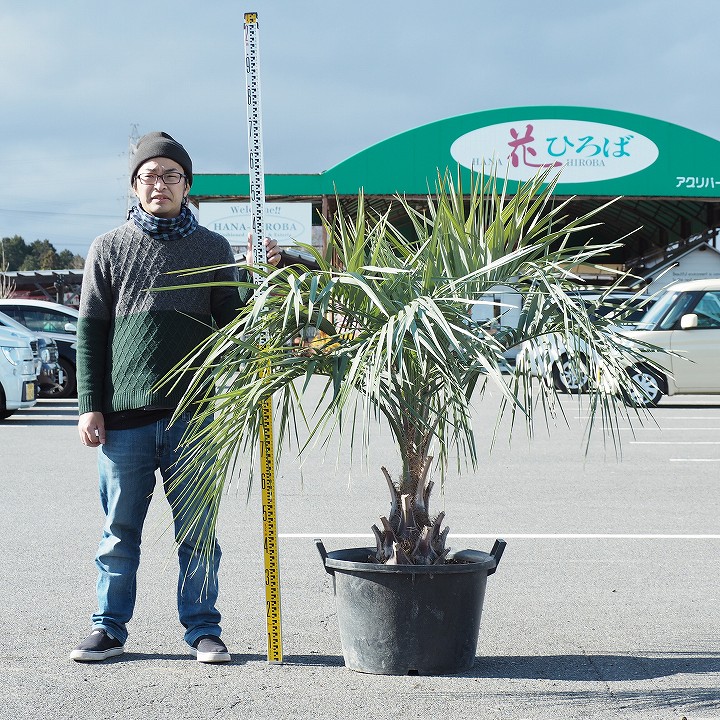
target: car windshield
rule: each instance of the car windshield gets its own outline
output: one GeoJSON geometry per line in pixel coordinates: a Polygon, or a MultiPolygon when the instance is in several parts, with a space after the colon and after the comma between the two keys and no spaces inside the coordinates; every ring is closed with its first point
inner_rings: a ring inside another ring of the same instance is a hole
{"type": "Polygon", "coordinates": [[[624,296],[609,295],[596,298],[588,297],[581,297],[591,317],[594,316],[605,317],[617,324],[624,326],[635,325],[644,315],[651,306],[653,301],[648,295],[630,295],[624,296]]]}
{"type": "Polygon", "coordinates": [[[682,315],[686,313],[688,308],[696,298],[696,293],[674,291],[669,290],[663,295],[658,300],[635,326],[636,330],[671,330],[682,315]]]}
{"type": "Polygon", "coordinates": [[[24,326],[13,318],[6,314],[0,311],[0,325],[5,327],[9,327],[24,332],[28,332],[28,328],[24,326]]]}
{"type": "Polygon", "coordinates": [[[66,334],[74,334],[74,324],[71,317],[48,308],[48,310],[25,307],[24,312],[25,322],[30,329],[37,332],[52,332],[66,334]],[[69,326],[73,327],[72,331],[69,326]]]}
{"type": "Polygon", "coordinates": [[[639,321],[646,313],[652,302],[648,297],[639,297],[634,296],[627,298],[615,298],[611,297],[605,298],[603,302],[595,308],[595,312],[599,315],[618,322],[623,325],[633,325],[639,321]]]}

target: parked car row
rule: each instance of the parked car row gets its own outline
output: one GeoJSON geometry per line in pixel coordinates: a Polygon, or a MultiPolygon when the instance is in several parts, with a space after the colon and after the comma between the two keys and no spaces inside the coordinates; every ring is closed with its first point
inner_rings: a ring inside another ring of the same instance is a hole
{"type": "MultiPolygon", "coordinates": [[[[537,376],[546,374],[551,376],[555,387],[562,392],[577,393],[586,392],[589,388],[591,380],[589,376],[588,348],[579,337],[573,347],[567,347],[559,335],[553,334],[540,338],[536,341],[523,343],[518,353],[529,366],[531,373],[537,376]]],[[[602,292],[592,291],[577,291],[577,297],[585,306],[591,321],[594,316],[610,319],[618,331],[632,328],[654,303],[655,298],[646,294],[623,291],[602,292]]]]}
{"type": "Polygon", "coordinates": [[[0,420],[4,420],[19,409],[32,407],[37,402],[37,363],[35,355],[37,351],[37,342],[30,340],[27,335],[5,327],[0,327],[0,420]],[[31,343],[35,342],[34,348],[31,343]]]}
{"type": "Polygon", "coordinates": [[[58,362],[62,371],[62,379],[58,388],[49,395],[58,398],[74,397],[76,393],[76,374],[77,324],[79,313],[75,308],[51,302],[22,298],[0,299],[0,312],[5,313],[34,333],[39,333],[54,340],[58,350],[58,362]]]}
{"type": "MultiPolygon", "coordinates": [[[[631,343],[642,343],[649,362],[629,365],[627,371],[634,383],[635,392],[625,401],[637,406],[656,406],[664,395],[720,393],[720,278],[676,283],[655,298],[631,293],[581,294],[581,298],[591,312],[601,315],[616,314],[617,332],[631,343]]],[[[32,406],[38,397],[73,397],[76,393],[76,337],[78,310],[62,305],[33,299],[0,299],[0,419],[4,419],[17,410],[32,406]]],[[[555,337],[551,336],[533,344],[524,344],[517,356],[530,364],[533,374],[550,374],[558,389],[569,392],[586,392],[593,381],[588,370],[590,366],[582,342],[571,348],[561,345],[555,337]]]]}
{"type": "MultiPolygon", "coordinates": [[[[639,295],[623,296],[602,296],[601,304],[594,306],[599,300],[589,295],[583,298],[591,310],[606,316],[608,312],[619,311],[617,333],[628,341],[628,346],[640,349],[649,362],[630,363],[626,369],[634,385],[633,392],[624,400],[632,406],[655,407],[664,395],[720,394],[720,373],[717,368],[720,358],[720,278],[676,283],[654,298],[639,295]]],[[[587,356],[588,350],[580,340],[572,349],[561,345],[551,336],[520,351],[534,374],[550,374],[557,388],[569,392],[586,392],[594,381],[588,369],[593,364],[587,356]]]]}
{"type": "Polygon", "coordinates": [[[76,335],[78,311],[73,308],[54,303],[29,299],[0,299],[0,420],[7,418],[15,411],[33,406],[39,397],[68,398],[76,395],[76,335]]]}

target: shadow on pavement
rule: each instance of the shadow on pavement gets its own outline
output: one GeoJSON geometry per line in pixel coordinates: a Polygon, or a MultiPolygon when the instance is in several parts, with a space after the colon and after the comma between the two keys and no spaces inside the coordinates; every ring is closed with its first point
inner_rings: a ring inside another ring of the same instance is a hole
{"type": "MultiPolygon", "coordinates": [[[[684,717],[686,713],[720,710],[720,691],[715,687],[681,687],[677,688],[656,688],[651,690],[627,691],[612,689],[612,700],[618,706],[634,712],[654,709],[658,711],[657,717],[668,717],[667,712],[670,707],[684,717]]],[[[603,689],[596,692],[589,691],[567,692],[533,693],[528,694],[528,702],[532,703],[534,698],[537,702],[549,702],[564,707],[595,706],[602,698],[607,696],[607,690],[603,689]]],[[[710,716],[702,714],[696,720],[710,720],[710,716]]],[[[712,718],[718,717],[714,713],[712,718]]]]}
{"type": "Polygon", "coordinates": [[[720,653],[693,654],[689,653],[655,653],[646,655],[580,655],[478,657],[474,667],[468,674],[475,677],[513,679],[540,679],[582,681],[615,681],[646,680],[682,674],[720,673],[720,653]]]}

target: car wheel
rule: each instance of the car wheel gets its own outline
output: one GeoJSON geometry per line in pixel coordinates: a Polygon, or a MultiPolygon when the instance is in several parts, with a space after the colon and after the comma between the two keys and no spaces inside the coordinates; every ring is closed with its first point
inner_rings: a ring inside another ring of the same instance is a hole
{"type": "Polygon", "coordinates": [[[663,395],[662,383],[655,373],[644,367],[633,367],[628,370],[628,374],[633,384],[633,388],[625,398],[626,404],[636,407],[656,407],[663,395]]]}
{"type": "Polygon", "coordinates": [[[563,354],[562,358],[553,365],[553,380],[556,389],[562,392],[575,393],[582,393],[587,391],[589,384],[589,376],[586,357],[581,355],[575,359],[563,354]]]}
{"type": "Polygon", "coordinates": [[[75,370],[71,363],[61,356],[58,361],[63,373],[63,382],[55,388],[49,389],[40,393],[40,397],[62,399],[74,397],[76,390],[76,375],[75,370]]]}

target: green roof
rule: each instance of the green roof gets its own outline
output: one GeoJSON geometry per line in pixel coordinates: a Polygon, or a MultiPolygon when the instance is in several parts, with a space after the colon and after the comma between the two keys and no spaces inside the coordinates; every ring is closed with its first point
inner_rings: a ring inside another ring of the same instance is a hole
{"type": "MultiPolygon", "coordinates": [[[[539,106],[490,110],[449,118],[412,129],[375,144],[319,174],[265,174],[265,188],[267,197],[354,195],[362,188],[367,195],[424,195],[433,187],[439,170],[456,170],[461,163],[463,173],[469,175],[470,167],[497,160],[499,176],[508,173],[510,192],[515,181],[536,171],[537,166],[545,164],[563,166],[556,194],[603,197],[645,197],[718,199],[720,195],[720,141],[674,124],[635,114],[595,108],[563,106],[539,106]]],[[[248,196],[248,174],[195,174],[191,195],[200,198],[224,198],[248,196]]]]}

